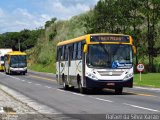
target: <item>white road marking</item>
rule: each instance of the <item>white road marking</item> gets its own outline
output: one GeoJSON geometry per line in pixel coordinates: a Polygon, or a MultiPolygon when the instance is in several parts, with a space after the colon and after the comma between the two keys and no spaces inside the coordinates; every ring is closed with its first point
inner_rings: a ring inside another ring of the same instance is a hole
{"type": "Polygon", "coordinates": [[[57,89],[56,90],[63,92],[67,92],[65,90],[57,89]]]}
{"type": "Polygon", "coordinates": [[[41,86],[40,84],[36,84],[34,85],[41,86]]]}
{"type": "Polygon", "coordinates": [[[87,96],[89,97],[93,99],[94,99],[107,102],[113,102],[113,101],[105,99],[93,97],[91,96],[87,96]]]}
{"type": "Polygon", "coordinates": [[[49,89],[53,87],[46,86],[45,87],[49,89]]]}
{"type": "Polygon", "coordinates": [[[85,95],[77,93],[72,93],[71,91],[72,94],[80,96],[85,96],[85,95]]]}
{"type": "Polygon", "coordinates": [[[125,105],[127,105],[133,107],[142,109],[151,111],[156,112],[160,112],[159,110],[157,110],[149,108],[139,106],[126,103],[122,103],[125,105]]]}
{"type": "Polygon", "coordinates": [[[33,82],[28,82],[30,84],[33,82]]]}
{"type": "Polygon", "coordinates": [[[25,82],[25,80],[20,80],[23,82],[25,82]]]}
{"type": "Polygon", "coordinates": [[[77,93],[71,92],[72,91],[67,91],[59,89],[55,89],[61,92],[66,92],[70,93],[74,95],[82,96],[86,96],[85,95],[77,93]]]}
{"type": "Polygon", "coordinates": [[[99,98],[95,98],[95,99],[107,102],[114,102],[109,100],[99,98]]]}

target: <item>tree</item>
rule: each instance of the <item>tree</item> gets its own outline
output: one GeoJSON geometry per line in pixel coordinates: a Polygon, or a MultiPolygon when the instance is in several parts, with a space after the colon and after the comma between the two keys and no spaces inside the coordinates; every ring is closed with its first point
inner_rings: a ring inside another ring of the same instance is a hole
{"type": "Polygon", "coordinates": [[[160,21],[160,1],[158,0],[144,0],[144,6],[142,10],[142,11],[145,16],[145,17],[147,24],[147,36],[148,48],[149,64],[149,71],[152,72],[154,71],[153,64],[154,56],[156,55],[155,50],[155,42],[157,33],[156,32],[156,24],[157,26],[159,19],[160,21]]]}

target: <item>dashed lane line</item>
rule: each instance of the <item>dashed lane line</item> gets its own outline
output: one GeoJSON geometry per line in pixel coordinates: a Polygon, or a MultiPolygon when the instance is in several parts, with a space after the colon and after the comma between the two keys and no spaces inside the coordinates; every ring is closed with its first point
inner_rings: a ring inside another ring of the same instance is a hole
{"type": "Polygon", "coordinates": [[[85,96],[85,95],[77,93],[72,92],[74,93],[72,93],[71,91],[72,94],[80,96],[85,96]]]}
{"type": "Polygon", "coordinates": [[[62,92],[67,92],[65,90],[57,89],[55,90],[62,92]]]}
{"type": "Polygon", "coordinates": [[[41,86],[41,84],[34,84],[37,86],[41,86]]]}
{"type": "MultiPolygon", "coordinates": [[[[61,92],[66,92],[70,93],[74,95],[82,96],[83,97],[87,95],[85,95],[78,93],[71,92],[59,89],[56,89],[61,92]]],[[[93,97],[92,96],[88,96],[90,98],[101,101],[108,102],[113,102],[113,101],[105,99],[93,97]]]]}
{"type": "Polygon", "coordinates": [[[159,110],[157,110],[149,108],[144,107],[131,104],[125,103],[122,104],[136,108],[138,108],[150,111],[156,112],[160,112],[159,110]]]}
{"type": "Polygon", "coordinates": [[[100,101],[109,102],[114,102],[114,101],[109,100],[96,97],[89,96],[90,98],[95,99],[100,101]]]}
{"type": "Polygon", "coordinates": [[[45,86],[46,88],[51,89],[53,87],[47,86],[45,86]]]}
{"type": "Polygon", "coordinates": [[[113,102],[114,101],[104,99],[98,98],[94,98],[101,101],[109,102],[113,102]]]}

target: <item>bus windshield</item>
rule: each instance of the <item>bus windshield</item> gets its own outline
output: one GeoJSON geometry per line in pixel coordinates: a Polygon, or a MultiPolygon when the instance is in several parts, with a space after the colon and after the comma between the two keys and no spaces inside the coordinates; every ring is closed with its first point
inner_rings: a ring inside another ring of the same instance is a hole
{"type": "Polygon", "coordinates": [[[11,67],[17,68],[22,67],[26,67],[27,66],[26,55],[12,55],[11,58],[11,63],[10,61],[11,67]]]}
{"type": "Polygon", "coordinates": [[[4,61],[4,56],[1,56],[1,61],[4,61]]]}
{"type": "Polygon", "coordinates": [[[131,68],[133,63],[133,53],[131,45],[117,44],[95,44],[93,45],[89,45],[88,50],[87,58],[86,60],[87,64],[89,67],[106,68],[131,68]]]}

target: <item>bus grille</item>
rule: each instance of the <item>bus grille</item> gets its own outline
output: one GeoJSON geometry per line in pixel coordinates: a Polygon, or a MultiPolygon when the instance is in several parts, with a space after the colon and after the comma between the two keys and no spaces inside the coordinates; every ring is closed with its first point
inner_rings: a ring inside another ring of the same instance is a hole
{"type": "Polygon", "coordinates": [[[118,76],[123,75],[121,74],[125,71],[96,71],[102,76],[118,76]]]}

